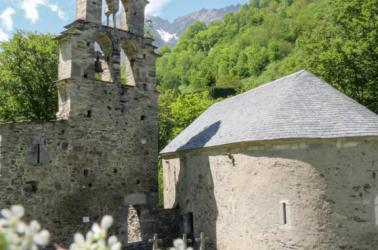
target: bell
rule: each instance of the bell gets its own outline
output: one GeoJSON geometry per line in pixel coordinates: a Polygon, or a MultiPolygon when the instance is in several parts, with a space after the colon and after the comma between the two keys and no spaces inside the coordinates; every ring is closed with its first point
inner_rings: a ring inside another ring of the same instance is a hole
{"type": "Polygon", "coordinates": [[[97,53],[96,57],[95,66],[95,72],[97,73],[101,73],[103,72],[101,60],[100,62],[100,53],[97,53]]]}

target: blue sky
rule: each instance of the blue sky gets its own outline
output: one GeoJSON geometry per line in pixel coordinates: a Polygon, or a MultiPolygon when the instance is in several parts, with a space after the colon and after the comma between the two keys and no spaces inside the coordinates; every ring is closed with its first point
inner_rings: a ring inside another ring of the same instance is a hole
{"type": "MultiPolygon", "coordinates": [[[[63,30],[63,26],[73,21],[75,17],[75,0],[0,0],[0,41],[9,39],[14,31],[18,29],[32,31],[58,33],[63,30]]],[[[172,20],[179,16],[204,8],[221,8],[232,4],[245,3],[249,0],[151,0],[146,13],[159,16],[167,19],[172,20]]]]}

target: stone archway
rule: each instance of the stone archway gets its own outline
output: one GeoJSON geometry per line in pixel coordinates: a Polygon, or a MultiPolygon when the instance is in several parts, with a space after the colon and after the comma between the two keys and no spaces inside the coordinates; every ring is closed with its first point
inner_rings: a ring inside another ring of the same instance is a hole
{"type": "Polygon", "coordinates": [[[100,61],[102,69],[102,72],[96,72],[96,74],[95,79],[103,81],[112,82],[114,81],[114,77],[113,56],[113,45],[111,37],[106,33],[104,32],[100,32],[102,33],[97,34],[95,38],[95,43],[94,47],[95,51],[95,61],[98,60],[100,61]]]}
{"type": "Polygon", "coordinates": [[[130,40],[121,44],[121,54],[122,52],[121,59],[122,57],[124,62],[123,64],[121,72],[121,78],[122,82],[124,85],[133,86],[137,86],[137,82],[140,82],[140,73],[137,65],[139,48],[137,42],[132,40],[130,40]]]}

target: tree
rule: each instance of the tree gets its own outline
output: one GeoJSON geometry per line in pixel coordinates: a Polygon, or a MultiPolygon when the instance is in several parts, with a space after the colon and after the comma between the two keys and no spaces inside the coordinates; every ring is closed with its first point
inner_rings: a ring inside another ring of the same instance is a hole
{"type": "Polygon", "coordinates": [[[179,94],[174,90],[169,90],[160,95],[159,102],[159,143],[160,151],[165,146],[184,129],[188,126],[203,112],[213,104],[220,100],[213,100],[210,95],[207,91],[203,92],[199,92],[184,94],[179,94]]]}
{"type": "Polygon", "coordinates": [[[339,89],[356,100],[378,113],[378,31],[378,0],[367,0],[363,1],[355,0],[333,0],[328,3],[332,10],[324,21],[319,23],[317,29],[302,38],[303,48],[309,57],[306,63],[306,68],[319,75],[339,89]]]}
{"type": "Polygon", "coordinates": [[[213,104],[219,100],[213,100],[210,95],[206,90],[205,92],[192,93],[180,95],[178,97],[175,101],[171,103],[170,107],[171,111],[171,114],[174,126],[172,130],[172,139],[178,135],[184,129],[188,126],[200,115],[208,108],[213,104]]]}
{"type": "Polygon", "coordinates": [[[160,95],[158,102],[159,110],[159,150],[162,150],[168,143],[171,139],[173,139],[172,133],[174,125],[174,122],[172,117],[172,113],[170,105],[174,102],[177,97],[175,90],[169,90],[160,95]]]}
{"type": "MultiPolygon", "coordinates": [[[[251,78],[257,79],[274,65],[278,68],[278,64],[287,57],[294,53],[298,37],[302,35],[304,30],[311,30],[321,18],[323,12],[318,11],[319,6],[329,0],[262,0],[258,1],[254,0],[249,3],[245,4],[238,13],[226,15],[223,21],[217,21],[207,25],[203,23],[194,23],[181,37],[177,46],[170,50],[163,49],[162,57],[157,60],[157,71],[159,84],[163,92],[170,89],[175,89],[183,92],[210,90],[215,83],[227,86],[235,85],[235,79],[251,78]]],[[[276,77],[282,76],[278,74],[270,74],[276,77]]]]}
{"type": "Polygon", "coordinates": [[[57,80],[58,56],[58,45],[52,35],[46,35],[35,33],[28,33],[17,31],[9,42],[0,42],[0,121],[7,121],[38,120],[51,120],[55,118],[55,114],[57,110],[57,97],[55,84],[53,82],[57,80]]]}

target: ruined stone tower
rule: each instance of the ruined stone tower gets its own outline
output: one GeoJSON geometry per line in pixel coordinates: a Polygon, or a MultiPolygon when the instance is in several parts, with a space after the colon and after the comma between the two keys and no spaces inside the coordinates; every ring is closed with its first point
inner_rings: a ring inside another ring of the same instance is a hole
{"type": "Polygon", "coordinates": [[[155,89],[155,61],[157,56],[151,39],[144,37],[144,10],[147,0],[122,0],[123,12],[120,28],[103,25],[103,8],[107,7],[107,12],[115,15],[118,8],[113,7],[118,1],[107,1],[111,6],[102,6],[102,0],[77,0],[77,20],[67,26],[65,31],[58,37],[60,48],[59,78],[56,82],[59,96],[59,109],[56,121],[41,124],[32,122],[0,125],[1,144],[0,189],[0,207],[5,207],[11,204],[21,204],[26,207],[28,216],[41,221],[52,233],[57,241],[69,241],[75,231],[84,231],[95,221],[105,214],[112,214],[117,222],[115,230],[126,246],[136,240],[142,246],[154,230],[157,199],[157,93],[155,89]],[[130,211],[133,211],[133,225],[141,223],[141,232],[130,233],[130,211]]]}

